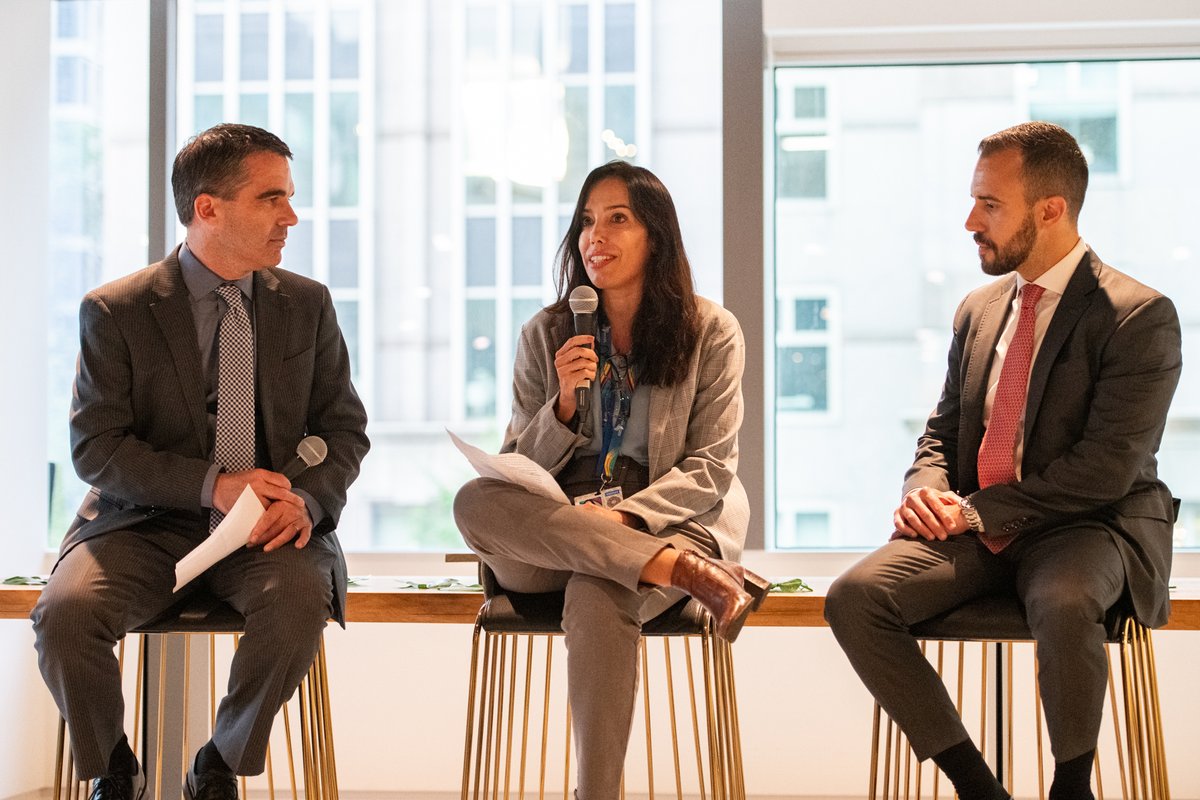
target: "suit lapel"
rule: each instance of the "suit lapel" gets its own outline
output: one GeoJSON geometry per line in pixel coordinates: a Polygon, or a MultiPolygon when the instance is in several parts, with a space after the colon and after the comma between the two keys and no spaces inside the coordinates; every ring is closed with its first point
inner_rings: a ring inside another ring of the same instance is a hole
{"type": "Polygon", "coordinates": [[[160,264],[155,281],[154,292],[158,299],[151,303],[151,311],[167,343],[184,395],[188,399],[186,409],[196,437],[198,451],[206,455],[212,445],[208,440],[208,419],[205,401],[207,392],[201,367],[196,331],[188,292],[183,281],[177,249],[160,264]]]}
{"type": "Polygon", "coordinates": [[[286,405],[288,395],[286,377],[282,372],[285,344],[287,338],[290,310],[290,298],[280,290],[278,279],[270,270],[261,270],[255,273],[254,297],[256,351],[256,389],[266,443],[274,466],[284,462],[285,456],[275,452],[276,437],[271,427],[274,420],[290,418],[281,407],[286,405]]]}
{"type": "Polygon", "coordinates": [[[985,401],[988,383],[997,344],[1001,335],[1011,304],[1016,281],[1013,277],[1010,281],[997,284],[996,290],[986,302],[980,315],[976,334],[972,342],[961,392],[963,406],[962,413],[964,418],[982,420],[982,411],[985,401]]]}
{"type": "Polygon", "coordinates": [[[1099,261],[1089,250],[1075,270],[1054,313],[1032,365],[1027,395],[1025,431],[1032,431],[1051,369],[1069,335],[1090,303],[1091,294],[1098,284],[1099,261]]]}
{"type": "Polygon", "coordinates": [[[650,392],[649,425],[647,446],[651,472],[650,479],[654,480],[666,473],[673,464],[661,464],[664,455],[670,455],[664,446],[666,439],[666,426],[672,415],[672,401],[673,393],[671,388],[653,385],[650,392]]]}

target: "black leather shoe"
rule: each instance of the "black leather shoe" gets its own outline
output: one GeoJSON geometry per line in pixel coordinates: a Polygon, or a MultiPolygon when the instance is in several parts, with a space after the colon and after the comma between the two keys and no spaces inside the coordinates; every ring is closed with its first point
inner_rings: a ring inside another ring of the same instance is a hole
{"type": "Polygon", "coordinates": [[[141,800],[145,791],[145,774],[135,760],[132,766],[132,771],[121,771],[97,778],[93,780],[89,800],[141,800]]]}
{"type": "Polygon", "coordinates": [[[238,800],[238,790],[236,776],[225,770],[210,769],[197,773],[194,764],[188,773],[185,786],[185,797],[189,800],[238,800]]]}

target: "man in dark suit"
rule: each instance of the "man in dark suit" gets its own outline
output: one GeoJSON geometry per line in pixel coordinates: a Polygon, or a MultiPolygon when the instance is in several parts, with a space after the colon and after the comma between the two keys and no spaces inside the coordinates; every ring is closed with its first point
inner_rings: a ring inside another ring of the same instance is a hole
{"type": "Polygon", "coordinates": [[[825,616],[856,671],[884,709],[903,728],[919,758],[933,758],[965,800],[1008,797],[967,734],[942,683],[920,652],[909,627],[985,593],[1016,592],[1038,646],[1040,687],[1056,766],[1050,800],[1091,799],[1090,773],[1099,730],[1106,676],[1104,615],[1124,596],[1144,624],[1157,627],[1167,621],[1173,514],[1171,494],[1157,476],[1155,455],[1181,369],[1180,326],[1170,300],[1105,264],[1080,238],[1076,227],[1089,176],[1086,161],[1073,137],[1058,126],[1032,121],[984,138],[971,187],[974,204],[965,225],[974,235],[984,273],[1003,277],[969,294],[957,310],[945,384],[908,471],[891,541],[850,569],[830,588],[825,616]]]}
{"type": "Polygon", "coordinates": [[[342,618],[346,567],[334,530],[368,446],[365,411],[351,383],[348,354],[326,286],[278,268],[289,227],[296,224],[287,144],[258,127],[226,124],[199,134],[176,155],[172,179],[178,215],[187,229],[186,242],[161,262],[90,292],[81,303],[79,356],[70,421],[74,466],[92,486],[63,542],[60,558],[33,615],[40,669],[70,729],[78,776],[93,779],[92,800],[128,800],[141,796],[145,780],[123,732],[123,701],[114,645],[127,631],[162,614],[180,599],[173,591],[175,562],[201,542],[248,485],[266,509],[245,547],[219,562],[187,589],[204,588],[244,614],[246,625],[211,739],[197,754],[187,780],[188,796],[210,800],[236,799],[235,775],[261,773],[272,720],[309,668],[328,617],[342,618]],[[321,436],[329,446],[326,460],[290,481],[279,471],[294,459],[298,442],[308,435],[321,436]]]}

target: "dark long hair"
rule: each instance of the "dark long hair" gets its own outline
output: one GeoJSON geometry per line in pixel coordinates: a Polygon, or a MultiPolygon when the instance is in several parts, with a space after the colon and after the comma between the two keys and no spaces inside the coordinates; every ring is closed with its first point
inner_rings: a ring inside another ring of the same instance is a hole
{"type": "Polygon", "coordinates": [[[688,365],[699,339],[699,315],[691,268],[684,248],[677,214],[672,198],[663,184],[650,170],[615,159],[591,171],[583,183],[570,225],[558,251],[557,300],[548,310],[563,315],[563,325],[569,332],[570,322],[568,299],[572,290],[581,285],[593,286],[587,274],[579,245],[585,205],[594,187],[603,180],[616,177],[627,187],[633,216],[645,226],[649,240],[649,255],[645,269],[642,297],[633,324],[633,356],[639,383],[661,386],[671,386],[683,380],[688,372],[688,365]]]}

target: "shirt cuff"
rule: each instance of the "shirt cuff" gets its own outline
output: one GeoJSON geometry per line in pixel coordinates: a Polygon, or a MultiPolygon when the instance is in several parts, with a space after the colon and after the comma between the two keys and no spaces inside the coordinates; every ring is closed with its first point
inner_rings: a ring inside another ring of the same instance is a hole
{"type": "Polygon", "coordinates": [[[221,466],[215,463],[210,466],[202,485],[200,502],[201,508],[213,508],[213,494],[215,486],[215,481],[221,470],[221,466]]]}
{"type": "Polygon", "coordinates": [[[303,499],[306,505],[314,530],[326,515],[323,508],[315,498],[305,490],[293,487],[292,492],[303,499]]]}

